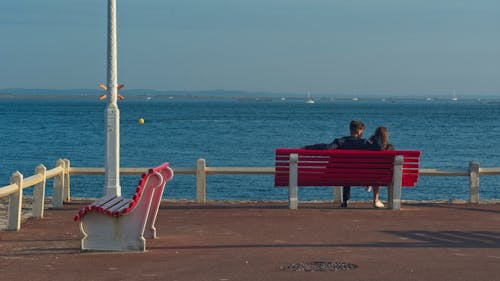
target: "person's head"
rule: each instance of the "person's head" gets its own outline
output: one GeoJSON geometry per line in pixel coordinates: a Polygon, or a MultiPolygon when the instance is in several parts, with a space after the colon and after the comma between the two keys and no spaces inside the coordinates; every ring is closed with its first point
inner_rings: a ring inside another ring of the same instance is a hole
{"type": "Polygon", "coordinates": [[[365,127],[364,123],[358,120],[355,120],[351,121],[349,126],[350,130],[350,135],[353,136],[357,137],[361,137],[365,128],[365,127]]]}
{"type": "Polygon", "coordinates": [[[388,128],[380,126],[382,127],[379,127],[375,130],[374,137],[379,139],[384,149],[387,149],[389,136],[388,128]]]}

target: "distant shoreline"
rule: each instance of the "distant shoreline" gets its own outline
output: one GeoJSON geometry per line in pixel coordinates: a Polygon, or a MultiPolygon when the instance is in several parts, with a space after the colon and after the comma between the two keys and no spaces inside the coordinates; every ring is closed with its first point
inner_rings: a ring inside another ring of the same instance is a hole
{"type": "MultiPolygon", "coordinates": [[[[295,92],[279,92],[257,91],[231,90],[222,89],[206,90],[165,90],[143,89],[125,89],[119,92],[127,99],[223,99],[227,100],[236,99],[243,101],[264,101],[275,100],[279,101],[290,100],[307,100],[307,93],[295,92]]],[[[458,101],[467,100],[500,100],[500,93],[495,91],[457,92],[455,96],[447,92],[440,91],[424,93],[426,92],[382,92],[378,91],[368,92],[369,91],[353,93],[351,92],[342,91],[329,93],[310,92],[311,99],[322,101],[362,101],[379,100],[377,101],[406,100],[443,101],[449,101],[456,97],[458,101]]],[[[105,92],[99,89],[40,89],[18,88],[0,88],[0,99],[72,99],[76,98],[83,99],[97,99],[105,92]]]]}
{"type": "MultiPolygon", "coordinates": [[[[194,95],[184,95],[180,94],[172,95],[155,94],[149,95],[120,93],[125,96],[125,100],[201,100],[220,100],[246,102],[282,102],[291,101],[298,102],[307,100],[303,97],[291,96],[275,97],[277,96],[234,96],[230,95],[224,96],[194,95]]],[[[87,100],[105,103],[97,98],[103,93],[90,94],[22,94],[0,93],[0,100],[87,100]]],[[[354,100],[349,97],[316,97],[315,101],[326,103],[343,102],[382,102],[411,101],[426,102],[430,103],[435,102],[457,102],[448,98],[438,97],[430,99],[423,97],[392,97],[388,98],[374,97],[361,97],[354,100]]],[[[500,97],[465,97],[457,101],[474,102],[500,104],[500,97]]]]}

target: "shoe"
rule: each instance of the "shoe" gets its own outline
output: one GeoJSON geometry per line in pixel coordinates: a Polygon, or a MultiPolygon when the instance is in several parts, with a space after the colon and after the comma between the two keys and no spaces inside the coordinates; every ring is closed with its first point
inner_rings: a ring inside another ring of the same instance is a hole
{"type": "Polygon", "coordinates": [[[340,206],[342,208],[347,208],[348,207],[348,203],[346,202],[342,202],[340,206]]]}
{"type": "Polygon", "coordinates": [[[373,203],[373,207],[376,208],[384,208],[385,206],[381,201],[377,201],[373,203]]]}

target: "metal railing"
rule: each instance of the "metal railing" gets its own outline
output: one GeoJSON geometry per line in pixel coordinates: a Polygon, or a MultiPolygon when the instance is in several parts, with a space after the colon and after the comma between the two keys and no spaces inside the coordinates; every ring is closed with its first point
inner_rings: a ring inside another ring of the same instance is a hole
{"type": "MultiPolygon", "coordinates": [[[[65,202],[70,202],[70,175],[104,175],[105,171],[104,168],[88,167],[70,167],[70,161],[66,159],[61,159],[56,162],[56,166],[48,171],[42,163],[35,168],[35,175],[26,178],[18,171],[12,174],[9,185],[0,187],[0,199],[9,195],[7,230],[19,230],[21,225],[21,217],[23,197],[23,190],[30,187],[34,187],[33,193],[32,216],[38,218],[42,218],[44,208],[46,181],[53,178],[53,195],[52,202],[53,208],[62,208],[65,202]]],[[[175,174],[196,175],[196,203],[206,203],[206,177],[209,175],[226,174],[238,174],[273,175],[275,171],[275,167],[207,167],[205,159],[198,159],[196,167],[182,167],[172,168],[175,174]]],[[[441,176],[448,177],[463,176],[469,178],[469,203],[479,203],[479,177],[483,176],[500,175],[500,168],[480,168],[478,162],[474,161],[469,164],[469,169],[441,170],[443,169],[419,169],[419,176],[441,176]]],[[[120,175],[140,175],[150,168],[145,167],[137,168],[120,168],[120,175]]],[[[334,192],[334,200],[339,197],[338,192],[334,192]]]]}

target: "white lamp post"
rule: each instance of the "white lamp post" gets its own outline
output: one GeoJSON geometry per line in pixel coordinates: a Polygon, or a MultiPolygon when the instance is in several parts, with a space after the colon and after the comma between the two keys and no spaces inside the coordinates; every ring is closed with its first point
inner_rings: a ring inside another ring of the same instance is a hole
{"type": "Polygon", "coordinates": [[[116,0],[108,0],[108,31],[107,54],[107,107],[105,111],[106,149],[105,147],[105,195],[113,194],[120,197],[121,191],[119,174],[120,160],[120,145],[119,130],[120,116],[117,101],[117,48],[116,15],[116,0]]]}

